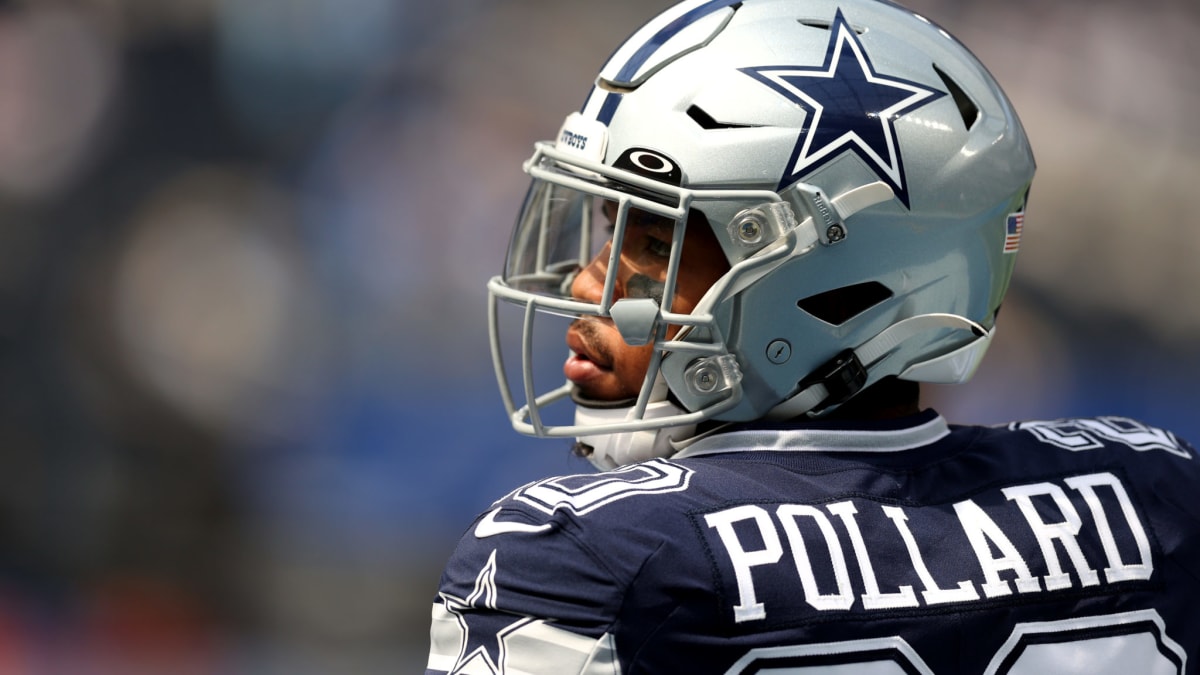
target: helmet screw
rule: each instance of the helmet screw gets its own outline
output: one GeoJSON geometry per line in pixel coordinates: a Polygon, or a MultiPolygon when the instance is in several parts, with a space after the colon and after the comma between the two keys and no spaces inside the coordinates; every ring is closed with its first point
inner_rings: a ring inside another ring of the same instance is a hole
{"type": "Polygon", "coordinates": [[[766,354],[769,361],[774,364],[779,365],[786,363],[790,359],[791,353],[791,346],[786,340],[780,339],[776,339],[769,344],[766,350],[766,354]]]}
{"type": "Polygon", "coordinates": [[[762,233],[762,226],[755,218],[746,218],[739,224],[738,231],[739,238],[745,243],[750,244],[756,243],[761,239],[762,233]]]}
{"type": "Polygon", "coordinates": [[[705,394],[711,393],[716,390],[720,382],[720,378],[715,368],[708,364],[704,364],[697,367],[692,371],[690,379],[691,385],[698,393],[705,394]]]}
{"type": "Polygon", "coordinates": [[[846,236],[845,230],[841,225],[835,224],[828,227],[826,233],[826,237],[830,243],[836,243],[842,241],[846,236]]]}

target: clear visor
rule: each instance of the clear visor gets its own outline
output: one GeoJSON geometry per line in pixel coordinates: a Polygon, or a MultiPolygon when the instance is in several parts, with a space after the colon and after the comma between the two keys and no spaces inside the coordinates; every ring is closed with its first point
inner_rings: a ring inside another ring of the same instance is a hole
{"type": "Polygon", "coordinates": [[[573,189],[535,179],[529,190],[511,241],[503,276],[506,283],[516,290],[543,295],[569,297],[569,283],[576,273],[589,262],[609,238],[608,224],[596,196],[573,189]]]}
{"type": "Polygon", "coordinates": [[[546,158],[528,170],[534,178],[514,230],[502,278],[511,290],[570,302],[557,307],[569,314],[592,313],[607,315],[613,303],[613,275],[607,274],[602,288],[586,299],[572,293],[572,285],[580,271],[595,262],[604,271],[613,270],[619,260],[638,269],[638,280],[627,288],[625,297],[645,297],[655,299],[665,311],[669,309],[671,279],[678,261],[688,211],[680,195],[653,192],[592,174],[561,169],[546,158]],[[595,305],[590,310],[570,301],[575,300],[595,305]]]}

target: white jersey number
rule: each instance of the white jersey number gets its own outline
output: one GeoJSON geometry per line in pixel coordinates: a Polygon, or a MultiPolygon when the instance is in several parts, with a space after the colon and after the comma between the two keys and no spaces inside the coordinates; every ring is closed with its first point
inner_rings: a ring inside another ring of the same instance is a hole
{"type": "Polygon", "coordinates": [[[1191,455],[1172,433],[1131,419],[1119,417],[1101,417],[1093,419],[1069,419],[1049,421],[1032,421],[1019,423],[1019,428],[1033,434],[1044,442],[1072,451],[1092,450],[1102,447],[1105,440],[1120,443],[1140,452],[1162,450],[1190,460],[1191,455]]]}
{"type": "MultiPolygon", "coordinates": [[[[1167,636],[1162,619],[1154,609],[1117,614],[1076,618],[1060,621],[1018,624],[991,661],[984,675],[1033,675],[1083,673],[1090,675],[1181,675],[1186,669],[1186,653],[1179,644],[1167,636]]],[[[744,675],[767,672],[794,675],[933,675],[933,671],[901,637],[750,650],[725,675],[744,675]]]]}
{"type": "Polygon", "coordinates": [[[597,474],[587,474],[550,478],[527,485],[515,491],[510,497],[531,506],[548,515],[559,509],[566,509],[578,515],[583,515],[617,501],[638,496],[666,494],[687,489],[694,470],[666,460],[656,459],[597,474]]]}

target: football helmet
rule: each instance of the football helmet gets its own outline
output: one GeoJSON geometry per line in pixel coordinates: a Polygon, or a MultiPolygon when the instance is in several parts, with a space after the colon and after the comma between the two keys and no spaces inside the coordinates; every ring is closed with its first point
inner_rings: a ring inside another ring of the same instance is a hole
{"type": "Polygon", "coordinates": [[[824,415],[883,377],[948,384],[969,379],[988,346],[1014,264],[1035,164],[1026,134],[1008,99],[982,64],[955,38],[917,13],[880,0],[687,0],[650,21],[619,47],[601,71],[582,109],[569,115],[555,140],[539,143],[523,168],[533,180],[515,227],[503,273],[489,281],[491,346],[501,392],[515,430],[535,437],[577,437],[602,469],[678,452],[712,423],[824,415]],[[538,391],[533,363],[546,352],[530,335],[538,319],[551,316],[597,317],[614,325],[629,344],[653,344],[653,354],[639,395],[626,401],[604,405],[573,399],[570,381],[538,391]],[[614,294],[622,239],[632,214],[649,214],[670,224],[669,265],[657,293],[614,294]],[[710,226],[730,266],[689,313],[671,311],[685,228],[710,226]],[[601,250],[611,250],[602,297],[595,303],[570,296],[573,278],[601,250]],[[517,305],[523,332],[519,366],[510,373],[503,356],[500,306],[517,305]],[[573,420],[550,421],[549,410],[574,403],[573,420]],[[609,209],[612,230],[605,230],[599,204],[609,209]]]}

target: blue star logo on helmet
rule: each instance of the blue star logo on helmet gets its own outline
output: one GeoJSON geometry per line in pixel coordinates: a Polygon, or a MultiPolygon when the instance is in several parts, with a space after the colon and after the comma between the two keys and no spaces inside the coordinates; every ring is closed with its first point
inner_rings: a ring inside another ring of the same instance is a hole
{"type": "Polygon", "coordinates": [[[839,9],[829,30],[831,39],[822,66],[781,65],[743,68],[743,72],[775,90],[805,110],[809,116],[779,185],[780,190],[849,150],[854,153],[885,182],[889,184],[904,206],[910,205],[895,125],[895,120],[947,94],[916,82],[887,76],[877,72],[857,34],[839,9]]]}

